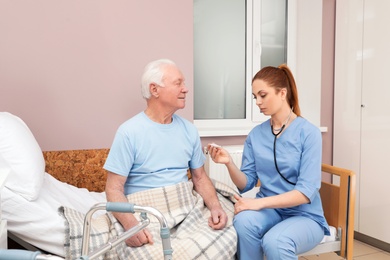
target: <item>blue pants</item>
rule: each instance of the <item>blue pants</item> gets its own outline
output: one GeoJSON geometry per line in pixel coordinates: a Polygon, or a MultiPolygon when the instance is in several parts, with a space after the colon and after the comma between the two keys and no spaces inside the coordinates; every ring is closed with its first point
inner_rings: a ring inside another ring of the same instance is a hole
{"type": "Polygon", "coordinates": [[[324,236],[324,229],[316,222],[306,217],[300,216],[296,216],[284,218],[275,209],[264,209],[259,211],[246,210],[241,212],[234,217],[233,223],[238,235],[238,244],[237,255],[240,260],[264,259],[264,255],[269,260],[279,260],[298,259],[297,255],[310,250],[320,243],[324,236]]]}

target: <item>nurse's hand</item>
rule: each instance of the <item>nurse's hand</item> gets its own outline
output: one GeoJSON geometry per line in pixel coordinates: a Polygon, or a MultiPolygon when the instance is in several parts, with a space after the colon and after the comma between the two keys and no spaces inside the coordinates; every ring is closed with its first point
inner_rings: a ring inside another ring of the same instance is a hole
{"type": "Polygon", "coordinates": [[[257,202],[259,202],[259,199],[249,198],[244,198],[236,194],[234,194],[234,196],[237,201],[235,204],[234,209],[234,214],[237,214],[242,211],[247,210],[258,210],[260,209],[257,202]]]}
{"type": "Polygon", "coordinates": [[[212,143],[207,145],[207,150],[210,155],[211,159],[216,163],[226,164],[230,162],[231,160],[230,154],[223,148],[220,146],[212,143]]]}

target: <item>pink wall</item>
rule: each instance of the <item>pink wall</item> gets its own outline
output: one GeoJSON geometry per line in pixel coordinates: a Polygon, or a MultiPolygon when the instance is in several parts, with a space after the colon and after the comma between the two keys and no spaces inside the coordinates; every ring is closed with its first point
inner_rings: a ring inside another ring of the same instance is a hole
{"type": "MultiPolygon", "coordinates": [[[[13,0],[0,2],[0,111],[7,111],[19,116],[29,125],[43,150],[57,150],[110,147],[115,132],[120,123],[142,110],[146,106],[140,92],[140,78],[144,65],[151,60],[165,57],[174,60],[183,70],[190,88],[193,81],[193,35],[192,0],[138,1],[117,0],[113,1],[93,0],[72,0],[62,1],[40,0],[33,1],[13,0]]],[[[187,108],[179,113],[192,121],[193,112],[193,98],[191,90],[187,100],[187,108]]]]}
{"type": "MultiPolygon", "coordinates": [[[[8,111],[21,117],[30,127],[43,150],[60,150],[110,147],[115,132],[120,123],[144,109],[145,103],[140,94],[140,78],[144,65],[151,60],[164,57],[172,59],[181,67],[187,79],[189,90],[186,108],[178,113],[191,121],[193,117],[193,17],[192,0],[138,1],[69,0],[65,1],[38,0],[34,1],[13,0],[0,2],[0,111],[8,111]]],[[[323,51],[321,125],[328,127],[328,132],[323,134],[324,142],[324,162],[331,162],[332,154],[333,98],[334,12],[335,0],[324,0],[323,51]]],[[[223,144],[243,144],[245,136],[233,137],[202,138],[202,143],[213,141],[223,144]]]]}

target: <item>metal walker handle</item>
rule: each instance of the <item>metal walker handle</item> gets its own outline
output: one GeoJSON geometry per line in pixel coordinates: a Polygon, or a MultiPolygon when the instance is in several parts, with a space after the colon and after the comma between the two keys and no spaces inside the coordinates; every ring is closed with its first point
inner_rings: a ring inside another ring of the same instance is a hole
{"type": "Polygon", "coordinates": [[[117,245],[146,227],[150,222],[146,214],[148,213],[154,215],[160,223],[161,228],[160,233],[162,240],[163,251],[165,260],[172,260],[172,255],[173,251],[171,245],[169,228],[166,220],[162,213],[155,208],[143,206],[138,206],[132,203],[114,202],[109,202],[105,203],[99,203],[93,206],[87,213],[85,217],[84,223],[82,245],[81,259],[87,260],[88,259],[92,259],[110,250],[117,245]],[[91,225],[91,220],[94,213],[99,210],[104,210],[112,212],[132,213],[141,212],[141,221],[139,224],[128,230],[119,236],[110,240],[100,248],[92,252],[88,253],[88,249],[90,237],[91,225]]]}

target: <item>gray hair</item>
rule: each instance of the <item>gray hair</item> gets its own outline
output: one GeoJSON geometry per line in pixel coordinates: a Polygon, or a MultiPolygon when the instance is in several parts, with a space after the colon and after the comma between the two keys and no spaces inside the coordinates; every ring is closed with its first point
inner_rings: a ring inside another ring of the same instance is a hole
{"type": "Polygon", "coordinates": [[[164,67],[167,65],[172,65],[176,66],[176,64],[172,61],[168,59],[160,59],[151,62],[145,66],[141,81],[141,89],[143,98],[148,99],[151,97],[149,86],[151,83],[155,83],[163,87],[162,82],[164,74],[164,67]]]}

